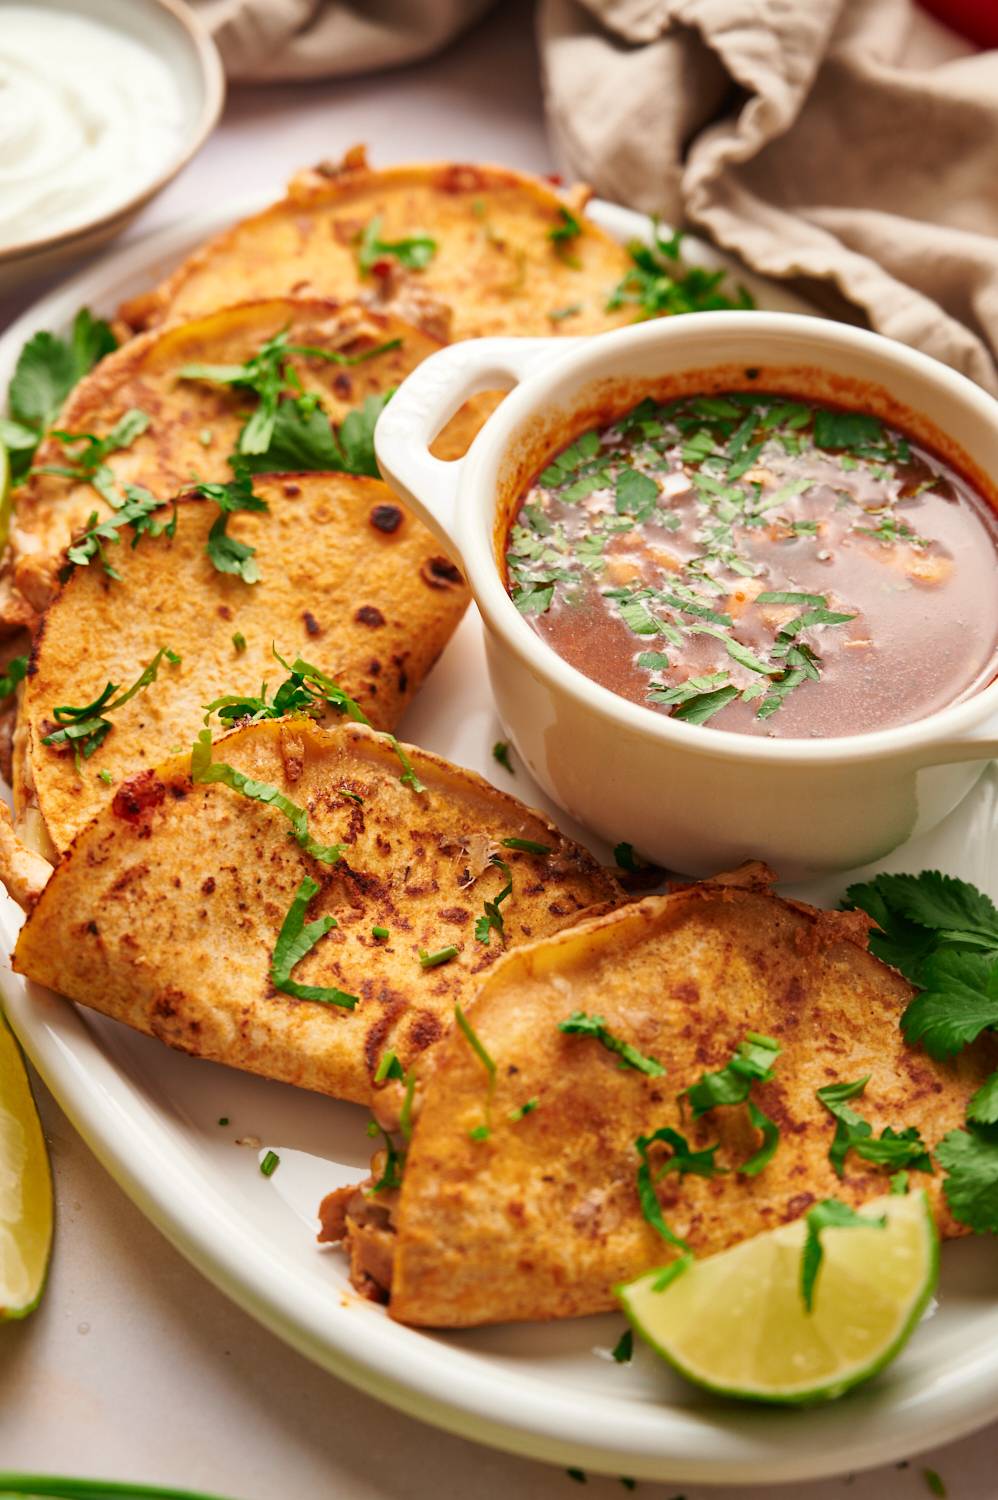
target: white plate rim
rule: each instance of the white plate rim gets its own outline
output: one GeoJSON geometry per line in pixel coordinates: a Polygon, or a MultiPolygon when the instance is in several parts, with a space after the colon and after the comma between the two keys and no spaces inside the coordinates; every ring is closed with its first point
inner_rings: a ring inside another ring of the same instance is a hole
{"type": "MultiPolygon", "coordinates": [[[[349,1383],[410,1415],[468,1438],[540,1460],[605,1473],[682,1482],[759,1484],[818,1478],[889,1462],[963,1435],[998,1417],[998,1341],[966,1351],[923,1388],[900,1398],[892,1394],[801,1412],[719,1406],[696,1410],[626,1400],[609,1392],[596,1405],[535,1376],[477,1368],[461,1349],[391,1322],[369,1304],[331,1292],[317,1302],[313,1278],[298,1275],[251,1233],[251,1225],[223,1198],[176,1133],[160,1121],[133,1083],[116,1068],[74,1006],[13,974],[4,956],[0,984],[6,1012],[26,1052],[72,1123],[119,1185],[174,1246],[238,1305],[303,1354],[349,1383]]],[[[129,278],[147,278],[209,235],[270,200],[258,197],[153,233],[93,263],[34,304],[0,336],[0,382],[5,384],[21,344],[38,328],[61,329],[81,304],[103,304],[129,293],[129,278]]],[[[648,237],[648,219],[612,204],[594,203],[592,216],[618,238],[648,237]]],[[[800,298],[736,268],[736,276],[773,306],[813,312],[800,298]]],[[[0,935],[5,953],[12,948],[22,915],[5,894],[0,902],[0,935]]],[[[734,262],[690,236],[685,245],[690,262],[731,266],[734,262]]]]}

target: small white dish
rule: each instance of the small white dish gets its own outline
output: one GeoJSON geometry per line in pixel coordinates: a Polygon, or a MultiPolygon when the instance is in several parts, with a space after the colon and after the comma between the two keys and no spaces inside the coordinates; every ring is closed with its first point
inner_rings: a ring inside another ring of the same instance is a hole
{"type": "Polygon", "coordinates": [[[528,483],[557,450],[580,431],[652,394],[743,386],[745,369],[758,370],[758,388],[860,406],[910,432],[956,463],[994,503],[998,459],[998,402],[966,378],[919,352],[871,332],[812,317],[763,311],[692,314],[642,323],[585,339],[485,339],[449,346],[422,364],[406,379],[378,422],[375,440],[381,473],[462,562],[482,616],[493,693],[501,720],[522,760],[558,807],[609,842],[624,840],[664,868],[703,876],[760,857],[790,880],[870,863],[934,826],[963,799],[998,750],[998,681],[920,720],[870,733],[804,740],[756,737],[688,724],[627,700],[590,679],[546,646],[515,607],[504,584],[502,558],[506,525],[528,483]],[[428,445],[452,413],[475,391],[515,385],[462,460],[446,463],[431,456],[428,445]]]}
{"type": "MultiPolygon", "coordinates": [[[[41,231],[0,248],[0,294],[20,283],[52,272],[62,263],[93,251],[123,229],[152,197],[170,182],[201,147],[219,119],[225,96],[225,77],[217,49],[200,16],[180,0],[30,0],[36,12],[64,13],[68,21],[88,18],[142,45],[168,70],[177,94],[182,118],[173,148],[165,159],[154,164],[146,178],[113,207],[85,221],[54,232],[41,231]]],[[[0,0],[0,37],[3,29],[3,14],[12,0],[0,0]]],[[[22,9],[24,0],[13,0],[22,9]]]]}

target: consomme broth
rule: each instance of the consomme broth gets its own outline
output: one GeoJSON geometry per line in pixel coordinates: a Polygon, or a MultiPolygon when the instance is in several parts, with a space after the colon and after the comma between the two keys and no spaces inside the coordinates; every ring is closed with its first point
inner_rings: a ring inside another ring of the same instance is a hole
{"type": "Polygon", "coordinates": [[[687,722],[763,736],[807,737],[857,734],[915,721],[985,685],[995,673],[998,642],[998,520],[963,476],[913,439],[870,415],[780,395],[732,391],[638,405],[601,430],[584,431],[550,461],[523,496],[507,534],[507,581],[512,600],[538,635],[565,660],[616,694],[687,722]]]}

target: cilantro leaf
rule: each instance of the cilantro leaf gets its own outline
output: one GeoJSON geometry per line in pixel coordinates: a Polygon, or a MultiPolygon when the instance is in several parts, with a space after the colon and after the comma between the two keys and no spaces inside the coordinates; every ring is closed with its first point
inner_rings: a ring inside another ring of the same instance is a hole
{"type": "Polygon", "coordinates": [[[87,309],[81,309],[76,316],[69,342],[45,331],[34,334],[20,352],[8,390],[8,402],[11,414],[17,422],[41,432],[51,425],[71,390],[99,359],[116,348],[117,343],[108,324],[93,317],[87,309]]]}
{"type": "Polygon", "coordinates": [[[869,950],[878,958],[896,968],[914,983],[918,983],[925,960],[934,950],[937,940],[932,932],[905,918],[890,904],[887,891],[882,884],[884,877],[879,875],[872,882],[851,885],[845,893],[844,904],[847,908],[857,908],[866,912],[878,926],[869,933],[869,950]]]}
{"type": "MultiPolygon", "coordinates": [[[[998,910],[989,897],[967,882],[930,870],[917,875],[883,874],[871,882],[889,911],[936,934],[939,940],[977,947],[998,954],[998,910]]],[[[856,904],[861,904],[852,893],[865,891],[865,887],[851,887],[847,895],[856,904]]]]}
{"type": "Polygon", "coordinates": [[[268,444],[261,452],[247,456],[249,472],[343,471],[345,467],[345,461],[330,421],[315,396],[310,394],[299,398],[280,402],[277,407],[268,444]]]}
{"type": "Polygon", "coordinates": [[[360,236],[358,252],[358,265],[363,275],[368,274],[376,262],[386,257],[392,257],[408,269],[421,270],[426,268],[437,253],[437,242],[429,235],[420,233],[401,238],[395,241],[388,241],[381,238],[382,216],[378,215],[371,219],[360,236]]]}
{"type": "Polygon", "coordinates": [[[302,880],[285,917],[274,947],[270,975],[274,988],[295,998],[354,1009],[359,998],[334,987],[317,986],[298,983],[291,978],[291,971],[332,927],[337,925],[336,919],[329,914],[307,924],[304,919],[307,907],[320,888],[317,882],[306,875],[302,880]]]}
{"type": "Polygon", "coordinates": [[[554,583],[521,587],[513,596],[513,601],[517,609],[523,614],[537,614],[544,613],[550,606],[553,598],[554,583]]]}
{"type": "Polygon", "coordinates": [[[192,492],[217,503],[220,513],[210,529],[206,549],[207,554],[217,571],[238,576],[247,584],[258,582],[260,575],[254,556],[256,549],[230,536],[227,531],[229,515],[237,511],[268,512],[269,504],[253,492],[250,470],[245,462],[234,455],[230,460],[234,475],[233,480],[225,483],[201,482],[195,485],[192,492]]]}
{"type": "Polygon", "coordinates": [[[504,921],[500,905],[511,896],[513,891],[512,873],[508,864],[494,854],[489,862],[498,868],[506,878],[506,882],[495,898],[484,900],[484,915],[476,920],[475,935],[477,941],[489,945],[491,931],[495,931],[500,940],[504,938],[504,921]]]}
{"type": "Polygon", "coordinates": [[[823,449],[853,448],[884,441],[883,425],[878,419],[868,414],[858,412],[820,407],[815,410],[813,428],[814,444],[823,449]]]}
{"type": "Polygon", "coordinates": [[[509,743],[504,741],[496,741],[492,749],[492,757],[511,775],[516,775],[511,758],[511,749],[509,743]]]}
{"type": "Polygon", "coordinates": [[[633,1357],[633,1330],[627,1327],[611,1352],[615,1363],[628,1363],[633,1357]]]}
{"type": "Polygon", "coordinates": [[[603,1017],[577,1011],[558,1024],[558,1029],[566,1034],[586,1036],[597,1040],[608,1050],[621,1056],[620,1067],[634,1069],[650,1077],[657,1077],[665,1075],[665,1068],[655,1059],[644,1055],[630,1044],[615,1036],[609,1030],[603,1017]]]}
{"type": "Polygon", "coordinates": [[[978,1233],[998,1233],[998,1132],[994,1127],[978,1126],[969,1130],[951,1130],[936,1147],[937,1159],[948,1175],[944,1183],[945,1196],[955,1218],[978,1233]]]}
{"type": "Polygon", "coordinates": [[[829,1228],[886,1227],[886,1215],[876,1218],[859,1214],[849,1206],[836,1199],[826,1199],[812,1207],[806,1215],[807,1232],[801,1258],[800,1277],[800,1288],[802,1300],[808,1313],[813,1311],[814,1290],[824,1253],[821,1238],[822,1231],[829,1228]]]}
{"type": "Polygon", "coordinates": [[[643,1158],[647,1158],[649,1149],[656,1142],[663,1142],[671,1148],[671,1155],[665,1160],[657,1174],[657,1180],[673,1171],[677,1171],[681,1176],[694,1175],[709,1178],[725,1173],[727,1169],[717,1165],[714,1158],[719,1147],[718,1143],[699,1151],[692,1150],[686,1137],[671,1127],[663,1126],[646,1136],[639,1136],[636,1145],[643,1158]]]}
{"type": "Polygon", "coordinates": [[[12,658],[7,662],[5,670],[0,675],[0,700],[7,698],[15,691],[18,684],[26,677],[28,669],[28,656],[18,656],[12,658]]]}
{"type": "Polygon", "coordinates": [[[998,1124],[998,1071],[994,1071],[972,1096],[968,1104],[967,1113],[968,1120],[982,1124],[998,1124]]]}
{"type": "Polygon", "coordinates": [[[171,537],[175,534],[177,519],[176,502],[169,502],[172,506],[171,520],[153,520],[155,512],[165,508],[165,504],[141,486],[128,484],[125,488],[125,501],[112,515],[103,521],[99,521],[97,512],[92,512],[86,527],[65,551],[68,562],[77,566],[88,566],[94,557],[98,557],[105,572],[111,579],[120,580],[121,576],[110,563],[104,549],[105,544],[120,544],[122,529],[127,526],[133,530],[132,548],[136,546],[143,535],[154,537],[164,534],[171,537]]]}
{"type": "Polygon", "coordinates": [[[617,514],[631,515],[637,521],[646,519],[653,513],[661,492],[658,485],[652,477],[636,469],[624,467],[618,474],[615,484],[615,502],[617,514]]]}
{"type": "Polygon", "coordinates": [[[953,1056],[989,1028],[998,1026],[998,962],[979,953],[944,949],[930,955],[922,964],[922,982],[926,988],[906,1007],[901,1023],[905,1038],[910,1044],[921,1043],[932,1058],[940,1060],[953,1056]]]}
{"type": "Polygon", "coordinates": [[[106,715],[122,706],[157,679],[160,665],[164,657],[173,665],[179,664],[181,658],[168,648],[162,647],[145,667],[130,688],[119,694],[119,685],[109,681],[99,695],[91,702],[82,706],[61,705],[53,708],[52,715],[59,727],[44,737],[41,743],[58,748],[72,748],[77,771],[80,771],[80,758],[89,759],[105,740],[113,727],[106,715]]]}
{"type": "Polygon", "coordinates": [[[376,478],[381,478],[374,451],[374,429],[382,411],[394,393],[394,388],[366,398],[362,406],[351,411],[346,415],[340,427],[338,436],[344,459],[344,468],[348,473],[376,478]]]}
{"type": "Polygon", "coordinates": [[[636,307],[638,319],[689,312],[754,306],[754,300],[744,287],[739,287],[734,297],[721,290],[728,276],[724,270],[709,271],[701,267],[686,267],[680,262],[681,233],[663,236],[656,222],[652,246],[636,240],[627,246],[633,265],[613,290],[606,304],[608,311],[629,305],[636,307]]]}
{"type": "Polygon", "coordinates": [[[641,1159],[637,1171],[636,1180],[638,1196],[644,1218],[666,1242],[683,1252],[690,1253],[688,1244],[671,1229],[665,1220],[655,1187],[648,1154],[649,1144],[657,1137],[657,1131],[654,1137],[639,1137],[634,1143],[641,1159]]]}
{"type": "Polygon", "coordinates": [[[274,807],[286,817],[291,824],[294,837],[299,846],[321,862],[331,864],[338,860],[342,851],[339,845],[326,846],[319,843],[308,833],[308,812],[287,797],[277,788],[249,777],[230,765],[212,760],[212,743],[210,730],[202,730],[192,749],[191,760],[191,778],[194,784],[208,784],[220,782],[246,797],[274,807]]]}

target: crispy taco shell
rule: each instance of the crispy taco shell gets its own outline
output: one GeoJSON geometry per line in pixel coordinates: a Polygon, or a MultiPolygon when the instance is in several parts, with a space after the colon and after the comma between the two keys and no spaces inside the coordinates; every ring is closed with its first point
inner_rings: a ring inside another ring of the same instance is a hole
{"type": "Polygon", "coordinates": [[[327,730],[304,718],[249,724],[216,741],[213,757],[278,790],[307,811],[310,837],[344,847],[338,864],[323,864],[299,847],[280,811],[220,784],[192,784],[188,755],[134,777],[78,836],[35,903],[18,939],[13,963],[17,971],[187,1052],[337,1097],[367,1103],[375,1097],[374,1075],[388,1047],[406,1068],[442,1035],[455,1009],[504,950],[495,932],[487,946],[475,938],[475,920],[503,886],[503,873],[477,856],[509,836],[543,842],[552,852],[545,856],[500,850],[512,870],[514,893],[503,905],[508,948],[573,923],[586,908],[618,901],[619,888],[585,851],[563,838],[546,819],[472,774],[422,750],[406,747],[425,791],[418,794],[400,780],[400,763],[387,739],[359,725],[327,730]],[[276,941],[295,893],[306,875],[322,886],[308,908],[309,921],[330,914],[338,923],[293,970],[294,982],[338,988],[360,998],[353,1011],[275,991],[269,971],[276,941]],[[457,946],[453,961],[424,969],[418,955],[457,946]],[[387,939],[372,936],[375,925],[389,929],[387,939]]]}
{"type": "Polygon", "coordinates": [[[272,648],[291,664],[298,655],[330,676],[353,697],[376,727],[391,730],[453,633],[470,597],[462,576],[431,536],[380,481],[341,474],[258,476],[254,491],[269,503],[269,512],[238,512],[229,517],[228,534],[255,548],[260,580],[252,585],[216,570],[206,552],[209,530],[219,513],[213,504],[191,498],[178,501],[176,531],[106,549],[119,578],[108,577],[97,560],[73,572],[43,617],[23,691],[15,737],[14,793],[19,829],[28,844],[47,850],[37,837],[36,811],[54,850],[60,853],[126,777],[163,761],[175,746],[189,746],[204,722],[205,705],[227,693],[259,694],[264,681],[274,690],[287,676],[272,648]],[[77,769],[71,750],[42,743],[55,726],[56,706],[91,704],[108,682],[129,687],[163,646],[181,657],[180,664],[162,663],[156,681],[110,715],[113,728],[100,748],[77,769]]]}
{"type": "Polygon", "coordinates": [[[631,321],[633,310],[606,311],[609,294],[632,265],[626,250],[582,214],[589,192],[581,187],[564,196],[539,178],[496,166],[437,163],[369,169],[363,151],[352,151],[341,165],[325,165],[295,176],[284,199],[212,239],[184,262],[158,289],[125,305],[120,314],[132,328],[147,328],[167,318],[196,316],[230,300],[294,291],[311,295],[384,299],[407,319],[451,340],[494,334],[590,333],[631,321]],[[436,249],[425,268],[408,270],[389,254],[364,273],[358,260],[359,238],[375,218],[380,221],[379,239],[393,244],[421,234],[433,240],[436,249]],[[580,233],[568,239],[550,237],[566,225],[565,211],[580,221],[580,233]]]}
{"type": "MultiPolygon", "coordinates": [[[[354,357],[398,339],[399,346],[347,367],[312,356],[294,355],[289,360],[304,390],[316,393],[334,425],[371,396],[393,388],[421,361],[440,347],[439,341],[406,323],[355,305],[289,296],[234,305],[136,338],[106,358],[73,391],[58,421],[61,430],[106,435],[129,408],[143,410],[150,423],[129,447],[109,455],[107,465],[118,482],[138,484],[165,499],[193,479],[221,482],[232,478],[228,460],[255,397],[246,391],[205,381],[179,378],[179,371],[189,364],[235,365],[247,361],[272,336],[287,328],[292,341],[354,357]]],[[[15,589],[33,610],[43,610],[51,597],[64,548],[95,511],[102,520],[112,510],[89,482],[53,474],[36,474],[18,489],[11,539],[15,589]]],[[[434,450],[445,459],[461,455],[494,403],[475,397],[446,430],[447,444],[434,450]]],[[[52,436],[41,443],[35,465],[67,466],[66,450],[52,436]]]]}
{"type": "MultiPolygon", "coordinates": [[[[451,1031],[428,1063],[419,1113],[403,1176],[391,1281],[390,1315],[411,1324],[446,1327],[588,1314],[611,1308],[613,1285],[671,1260],[676,1253],[643,1218],[636,1188],[636,1138],[668,1125],[683,1133],[697,1150],[719,1141],[718,1162],[730,1170],[712,1178],[670,1173],[658,1179],[657,1192],[667,1224],[703,1256],[802,1215],[815,1201],[834,1196],[854,1206],[885,1190],[886,1174],[850,1153],[842,1181],[828,1162],[835,1122],[814,1095],[819,1086],[871,1076],[865,1094],[851,1102],[875,1128],[917,1126],[930,1146],[963,1121],[968,1097],[994,1060],[967,1054],[945,1068],[905,1045],[897,1022],[913,991],[903,978],[865,952],[862,915],[828,913],[776,898],[763,890],[707,882],[666,897],[654,897],[512,953],[485,978],[468,1016],[497,1067],[489,1139],[469,1136],[482,1122],[487,1095],[484,1066],[458,1030],[451,1031]],[[756,1177],[736,1171],[761,1143],[743,1104],[717,1109],[693,1123],[676,1098],[707,1070],[722,1068],[749,1030],[771,1035],[783,1047],[773,1082],[755,1086],[752,1098],[781,1128],[777,1153],[756,1177]],[[665,1064],[665,1077],[646,1077],[589,1037],[562,1033],[558,1024],[577,1009],[601,1015],[613,1034],[665,1064]],[[538,1107],[514,1124],[509,1113],[532,1098],[538,1107]]],[[[947,1210],[939,1176],[912,1172],[912,1182],[930,1195],[943,1236],[964,1232],[947,1210]]],[[[357,1263],[379,1234],[382,1263],[386,1235],[358,1206],[357,1263]]],[[[654,1170],[667,1161],[668,1147],[655,1147],[654,1170]]]]}

